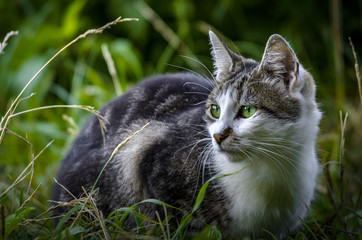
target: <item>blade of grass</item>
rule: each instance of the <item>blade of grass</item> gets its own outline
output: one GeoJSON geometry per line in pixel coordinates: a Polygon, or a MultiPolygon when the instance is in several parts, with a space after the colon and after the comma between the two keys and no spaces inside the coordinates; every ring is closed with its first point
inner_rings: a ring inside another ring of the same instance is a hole
{"type": "Polygon", "coordinates": [[[155,199],[147,199],[145,200],[144,200],[132,206],[133,207],[135,207],[141,204],[146,203],[151,203],[156,204],[162,206],[169,207],[167,208],[172,208],[177,210],[181,210],[180,211],[182,210],[178,208],[168,204],[162,201],[155,199]]]}
{"type": "Polygon", "coordinates": [[[121,95],[123,91],[121,86],[120,83],[115,66],[114,62],[108,48],[108,45],[104,43],[103,45],[102,43],[102,53],[107,65],[109,73],[110,73],[112,78],[115,89],[117,96],[119,96],[121,95]]]}
{"type": "Polygon", "coordinates": [[[9,38],[18,34],[18,31],[11,31],[7,33],[2,43],[0,43],[0,55],[4,53],[5,52],[3,52],[6,46],[7,46],[7,42],[9,39],[9,38]]]}
{"type": "Polygon", "coordinates": [[[167,235],[167,239],[170,239],[171,237],[170,230],[168,222],[169,220],[167,212],[167,209],[165,205],[163,205],[165,217],[166,225],[167,235]]]}
{"type": "Polygon", "coordinates": [[[74,198],[72,199],[77,199],[68,189],[56,180],[56,178],[53,178],[54,182],[60,186],[62,188],[69,194],[74,198]]]}
{"type": "Polygon", "coordinates": [[[262,229],[262,231],[266,232],[269,236],[270,237],[272,237],[270,238],[274,240],[278,240],[278,239],[273,233],[266,229],[262,229]]]}
{"type": "Polygon", "coordinates": [[[359,65],[357,59],[357,54],[356,54],[354,46],[352,42],[351,38],[349,38],[350,46],[351,44],[352,51],[354,58],[355,62],[354,66],[356,74],[356,76],[358,84],[359,93],[361,104],[361,108],[362,106],[362,97],[361,80],[361,75],[359,69],[359,65]]]}
{"type": "Polygon", "coordinates": [[[223,174],[217,175],[206,181],[201,188],[196,198],[196,200],[193,208],[191,212],[187,216],[182,219],[175,233],[172,238],[173,239],[174,239],[178,238],[181,233],[186,227],[191,220],[191,219],[193,215],[197,210],[200,206],[205,196],[207,187],[209,186],[210,182],[216,180],[233,175],[237,174],[245,169],[251,165],[248,165],[232,173],[227,174],[223,174]]]}
{"type": "MultiPolygon", "coordinates": [[[[180,52],[182,55],[186,55],[192,57],[192,58],[196,58],[194,53],[187,47],[182,40],[166,23],[145,1],[138,1],[136,5],[137,5],[137,8],[145,19],[151,23],[156,30],[169,44],[171,46],[176,50],[180,52]]],[[[195,67],[199,67],[195,63],[195,62],[187,60],[187,62],[190,66],[195,67]]]]}
{"type": "Polygon", "coordinates": [[[158,222],[159,220],[159,225],[160,225],[163,236],[164,239],[167,240],[167,235],[164,228],[162,221],[158,212],[158,211],[155,212],[158,222]]]}
{"type": "MultiPolygon", "coordinates": [[[[87,197],[85,198],[78,198],[71,193],[66,187],[61,184],[54,178],[54,181],[69,194],[73,197],[73,200],[71,202],[75,202],[77,206],[80,205],[81,207],[81,208],[78,212],[77,216],[76,217],[71,225],[71,227],[73,227],[75,223],[82,213],[88,209],[87,204],[92,201],[91,200],[92,196],[97,194],[97,191],[92,191],[89,195],[83,187],[82,188],[85,193],[87,197]]],[[[95,218],[96,218],[96,215],[91,211],[89,211],[87,212],[95,218]]],[[[66,204],[69,203],[68,201],[66,204]]]]}
{"type": "Polygon", "coordinates": [[[21,208],[25,207],[26,204],[32,199],[34,195],[37,191],[41,185],[42,184],[39,184],[29,197],[26,199],[20,207],[21,208]]]}
{"type": "Polygon", "coordinates": [[[312,235],[315,240],[319,240],[318,239],[308,225],[309,224],[305,224],[307,223],[302,219],[300,217],[300,220],[302,223],[306,228],[312,235]]]}
{"type": "MultiPolygon", "coordinates": [[[[92,206],[96,216],[97,216],[98,222],[100,223],[105,239],[108,240],[110,239],[110,237],[106,227],[105,226],[104,219],[101,211],[99,211],[97,207],[93,197],[89,195],[88,194],[84,188],[83,189],[83,185],[82,188],[88,200],[89,199],[92,206]]],[[[73,223],[72,226],[73,228],[73,223]]]]}
{"type": "Polygon", "coordinates": [[[5,213],[4,206],[2,205],[0,205],[0,234],[1,240],[5,239],[5,213]]]}
{"type": "Polygon", "coordinates": [[[305,206],[309,215],[310,215],[314,222],[317,227],[322,234],[325,238],[326,239],[328,240],[329,239],[326,234],[325,234],[323,230],[318,223],[314,217],[313,217],[311,212],[307,204],[305,204],[305,206]]]}
{"type": "Polygon", "coordinates": [[[92,187],[91,192],[93,192],[101,176],[105,169],[108,164],[118,152],[124,145],[139,133],[143,131],[150,123],[146,123],[141,129],[137,131],[127,138],[124,141],[117,145],[117,146],[113,151],[110,157],[107,161],[103,167],[96,180],[92,187]]]}
{"type": "MultiPolygon", "coordinates": [[[[95,214],[99,220],[101,225],[104,230],[104,234],[106,238],[106,239],[110,239],[109,234],[105,232],[106,228],[105,229],[103,218],[100,214],[101,214],[97,209],[94,201],[92,197],[95,191],[95,187],[104,171],[104,170],[108,164],[118,152],[120,149],[122,147],[130,140],[139,133],[144,130],[144,128],[148,126],[151,123],[147,123],[139,130],[134,133],[122,142],[119,144],[117,146],[113,151],[110,157],[107,161],[103,167],[90,191],[90,194],[87,193],[85,189],[83,189],[87,197],[85,202],[79,212],[72,225],[73,227],[73,225],[80,215],[88,201],[89,200],[94,209],[95,213],[95,214]]],[[[74,197],[74,199],[78,199],[68,191],[64,186],[60,184],[54,179],[57,184],[58,184],[74,197]]]]}
{"type": "Polygon", "coordinates": [[[83,207],[80,205],[74,207],[65,214],[57,225],[53,233],[53,238],[54,240],[55,236],[57,236],[60,231],[65,223],[67,222],[68,218],[76,212],[80,210],[83,207]]]}
{"type": "MultiPolygon", "coordinates": [[[[123,207],[118,209],[117,211],[121,211],[127,213],[127,217],[130,214],[134,216],[136,218],[136,222],[138,217],[138,219],[141,219],[154,224],[158,224],[159,223],[155,221],[140,213],[134,209],[139,203],[129,207],[123,207]]],[[[126,217],[123,219],[122,217],[121,221],[124,221],[126,217]]]]}
{"type": "Polygon", "coordinates": [[[345,98],[345,84],[343,80],[344,64],[343,57],[344,47],[343,49],[342,16],[341,18],[342,7],[341,0],[330,0],[331,4],[330,13],[332,17],[331,20],[331,29],[333,44],[332,53],[333,51],[334,68],[336,84],[336,89],[337,101],[340,106],[344,102],[345,98]]]}
{"type": "Polygon", "coordinates": [[[14,132],[8,129],[6,131],[14,135],[15,136],[16,136],[22,140],[27,144],[29,145],[31,152],[31,171],[30,169],[31,175],[28,187],[27,193],[29,193],[29,192],[31,185],[34,173],[34,148],[32,144],[25,138],[14,132]]]}
{"type": "Polygon", "coordinates": [[[344,139],[346,124],[348,116],[348,112],[343,119],[343,116],[342,111],[340,111],[340,115],[341,133],[340,152],[340,207],[340,212],[341,216],[340,218],[342,225],[343,225],[346,232],[352,240],[352,235],[349,234],[347,223],[345,221],[343,217],[344,215],[344,210],[345,206],[344,199],[344,183],[343,183],[345,164],[345,154],[344,156],[345,147],[344,149],[345,143],[345,139],[344,139]]]}
{"type": "MultiPolygon", "coordinates": [[[[27,170],[32,166],[33,162],[32,162],[28,164],[28,165],[18,177],[13,183],[13,184],[8,187],[4,192],[0,194],[0,199],[6,195],[9,191],[21,182],[30,174],[30,172],[26,173],[27,170]]],[[[44,150],[50,146],[54,141],[53,139],[52,141],[47,144],[38,154],[38,155],[34,157],[34,161],[41,155],[44,150]]]]}
{"type": "Polygon", "coordinates": [[[99,123],[101,127],[101,131],[103,139],[103,142],[105,142],[105,135],[106,127],[103,121],[105,119],[97,112],[99,111],[94,110],[94,108],[90,106],[76,105],[54,105],[50,106],[47,106],[30,109],[10,115],[8,119],[27,113],[31,112],[36,111],[54,108],[76,108],[80,109],[85,110],[95,115],[98,119],[99,123]]]}
{"type": "Polygon", "coordinates": [[[5,235],[4,239],[7,239],[10,234],[15,230],[19,223],[20,224],[23,220],[23,219],[27,217],[31,211],[35,210],[35,208],[33,207],[27,207],[23,208],[20,208],[15,211],[16,212],[6,217],[5,222],[6,225],[5,230],[5,235]]]}

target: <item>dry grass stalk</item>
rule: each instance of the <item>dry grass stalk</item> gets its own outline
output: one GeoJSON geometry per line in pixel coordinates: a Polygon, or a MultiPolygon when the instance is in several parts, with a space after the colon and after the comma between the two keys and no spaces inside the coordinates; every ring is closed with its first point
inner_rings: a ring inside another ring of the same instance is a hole
{"type": "Polygon", "coordinates": [[[155,212],[158,222],[159,220],[159,224],[163,235],[165,240],[166,240],[168,239],[164,228],[162,222],[162,221],[158,212],[158,211],[155,212]]]}
{"type": "Polygon", "coordinates": [[[311,211],[307,204],[305,204],[305,206],[309,215],[310,216],[317,227],[318,229],[324,237],[324,238],[328,240],[329,239],[323,230],[320,225],[313,216],[311,211]]]}
{"type": "Polygon", "coordinates": [[[94,184],[91,190],[91,192],[93,192],[95,188],[95,187],[99,180],[104,170],[108,164],[118,152],[124,145],[139,133],[145,129],[150,123],[146,123],[141,129],[135,132],[134,133],[119,144],[116,146],[112,153],[110,157],[107,161],[103,167],[94,184]]]}
{"type": "Polygon", "coordinates": [[[26,178],[31,172],[32,171],[27,172],[28,169],[33,166],[36,159],[41,155],[44,150],[50,146],[53,142],[54,141],[51,141],[40,151],[38,155],[34,157],[34,158],[23,171],[18,177],[4,192],[0,194],[0,199],[12,189],[26,178]]]}
{"type": "Polygon", "coordinates": [[[11,32],[7,33],[2,43],[0,43],[0,54],[1,54],[5,53],[3,52],[6,46],[7,46],[7,42],[9,39],[9,38],[18,34],[18,31],[9,31],[11,32]]]}
{"type": "Polygon", "coordinates": [[[26,199],[20,207],[21,208],[25,207],[26,204],[32,199],[34,195],[37,191],[41,185],[42,184],[39,184],[29,197],[26,199]]]}
{"type": "MultiPolygon", "coordinates": [[[[141,1],[137,2],[137,8],[142,15],[146,20],[150,22],[157,32],[159,32],[162,37],[167,41],[172,48],[178,51],[183,55],[189,56],[193,58],[193,59],[197,59],[195,55],[191,50],[183,41],[166,23],[145,1],[141,1]]],[[[190,66],[197,67],[199,66],[193,61],[189,61],[189,58],[187,62],[190,66]]]]}
{"type": "MultiPolygon", "coordinates": [[[[105,164],[103,168],[97,178],[92,188],[89,193],[82,187],[86,197],[78,198],[71,193],[67,188],[60,183],[54,178],[55,183],[57,184],[72,196],[74,199],[69,202],[54,202],[58,205],[50,208],[45,212],[49,212],[59,207],[63,207],[76,206],[80,205],[83,207],[79,211],[72,224],[71,223],[71,227],[73,227],[76,221],[80,216],[84,212],[86,212],[99,222],[103,232],[105,239],[111,239],[105,224],[104,218],[101,211],[97,207],[94,198],[98,192],[95,188],[98,181],[108,163],[109,163],[122,147],[135,136],[142,131],[150,124],[146,123],[142,128],[135,132],[115,147],[110,157],[105,164]],[[85,205],[89,204],[93,207],[90,209],[85,205]]],[[[56,217],[61,217],[60,215],[56,217]]],[[[42,214],[43,215],[46,213],[42,214]]]]}
{"type": "Polygon", "coordinates": [[[114,62],[108,48],[108,45],[104,43],[103,45],[102,43],[102,53],[107,65],[109,72],[111,75],[115,89],[117,96],[120,96],[123,92],[122,87],[121,87],[117,73],[114,62]]]}
{"type": "Polygon", "coordinates": [[[33,144],[30,143],[27,139],[12,131],[8,129],[6,131],[10,133],[24,141],[25,143],[29,145],[31,152],[31,171],[30,169],[31,175],[28,188],[27,193],[29,193],[33,177],[34,173],[34,165],[35,167],[34,160],[34,149],[33,144]]]}
{"type": "Polygon", "coordinates": [[[60,50],[41,67],[34,76],[30,79],[26,85],[18,95],[11,105],[6,113],[2,118],[0,124],[0,128],[1,132],[0,137],[0,145],[4,137],[5,131],[6,130],[8,126],[10,121],[10,116],[14,113],[17,106],[21,97],[25,91],[34,80],[44,69],[51,62],[61,53],[73,44],[79,40],[82,39],[91,34],[100,34],[106,29],[118,23],[128,21],[138,21],[138,19],[134,18],[127,18],[121,19],[123,18],[119,17],[117,19],[99,28],[95,29],[91,29],[80,35],[65,46],[60,50]]]}
{"type": "Polygon", "coordinates": [[[357,54],[356,54],[354,46],[352,42],[351,38],[349,38],[350,46],[351,44],[352,51],[354,58],[355,62],[354,66],[356,74],[356,76],[358,83],[359,94],[360,98],[361,106],[362,108],[362,97],[361,80],[361,75],[359,69],[359,65],[357,59],[357,54]]]}
{"type": "Polygon", "coordinates": [[[48,109],[55,108],[66,108],[81,109],[89,112],[95,115],[98,119],[99,123],[101,127],[102,137],[103,135],[103,139],[105,142],[105,135],[106,127],[104,123],[104,119],[102,115],[100,115],[98,111],[94,110],[94,108],[90,106],[76,105],[51,105],[53,106],[48,106],[40,107],[23,111],[21,112],[11,114],[8,119],[9,119],[16,116],[35,111],[48,109]]]}
{"type": "Polygon", "coordinates": [[[352,239],[352,234],[348,231],[348,226],[343,216],[345,216],[344,210],[345,211],[344,190],[344,181],[345,159],[345,154],[344,156],[345,148],[345,133],[346,125],[348,117],[348,113],[345,114],[344,119],[343,116],[342,112],[341,110],[340,115],[341,132],[340,153],[340,210],[338,211],[338,215],[347,235],[352,239]]]}

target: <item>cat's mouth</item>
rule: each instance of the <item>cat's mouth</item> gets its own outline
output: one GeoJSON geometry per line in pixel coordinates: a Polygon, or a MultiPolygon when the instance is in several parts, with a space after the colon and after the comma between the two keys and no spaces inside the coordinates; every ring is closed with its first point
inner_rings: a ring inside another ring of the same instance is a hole
{"type": "Polygon", "coordinates": [[[227,155],[234,156],[238,153],[235,150],[230,148],[227,143],[222,143],[220,144],[214,144],[214,148],[218,151],[217,152],[227,155]]]}
{"type": "MultiPolygon", "coordinates": [[[[231,162],[238,162],[243,161],[248,159],[245,155],[240,152],[240,149],[237,149],[233,148],[225,142],[226,143],[218,144],[214,144],[214,148],[218,154],[220,154],[224,156],[231,162]]],[[[251,149],[243,149],[245,153],[251,149]]]]}
{"type": "Polygon", "coordinates": [[[241,162],[245,160],[245,158],[240,155],[237,151],[228,149],[219,149],[217,150],[218,154],[219,154],[223,156],[230,162],[241,162]]]}

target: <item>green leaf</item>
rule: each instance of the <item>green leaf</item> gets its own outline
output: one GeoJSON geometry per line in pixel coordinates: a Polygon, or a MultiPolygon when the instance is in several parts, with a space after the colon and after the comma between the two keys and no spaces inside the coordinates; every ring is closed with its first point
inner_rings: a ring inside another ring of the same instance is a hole
{"type": "Polygon", "coordinates": [[[235,172],[228,174],[223,174],[217,175],[213,177],[207,181],[205,183],[200,190],[196,199],[194,207],[192,211],[193,212],[194,212],[198,209],[202,202],[204,198],[206,191],[207,188],[210,182],[216,180],[226,177],[236,174],[237,174],[242,171],[248,167],[250,166],[248,165],[240,169],[235,172]]]}
{"type": "Polygon", "coordinates": [[[175,209],[180,210],[182,209],[177,208],[162,201],[155,199],[147,199],[140,202],[141,203],[151,203],[159,205],[164,206],[175,209]]]}
{"type": "Polygon", "coordinates": [[[82,209],[83,206],[81,205],[79,205],[72,208],[72,209],[67,212],[65,216],[63,216],[63,217],[60,221],[56,227],[56,228],[53,235],[55,236],[58,235],[59,232],[66,222],[70,216],[81,209],[82,209]]]}
{"type": "Polygon", "coordinates": [[[201,188],[198,194],[193,208],[190,214],[183,218],[179,225],[179,226],[172,238],[173,239],[174,239],[178,238],[181,233],[186,227],[189,223],[190,222],[194,212],[199,208],[204,198],[206,191],[207,187],[208,187],[210,182],[215,180],[219,179],[236,174],[240,172],[246,168],[250,166],[248,165],[240,169],[235,172],[228,174],[224,174],[218,175],[213,177],[207,181],[205,183],[201,188]]]}
{"type": "Polygon", "coordinates": [[[83,9],[86,2],[85,0],[78,0],[72,2],[67,9],[65,14],[63,20],[62,32],[65,36],[70,37],[77,33],[81,24],[80,20],[79,22],[81,11],[83,9]]]}
{"type": "Polygon", "coordinates": [[[68,228],[64,229],[61,234],[61,239],[72,239],[71,236],[74,236],[81,233],[86,233],[91,229],[85,229],[84,227],[80,226],[74,226],[76,227],[68,228]]]}
{"type": "Polygon", "coordinates": [[[209,180],[203,185],[198,194],[192,211],[193,213],[198,209],[202,202],[204,198],[206,191],[207,187],[208,187],[211,180],[211,179],[209,180]]]}
{"type": "Polygon", "coordinates": [[[307,239],[305,235],[301,232],[298,232],[295,236],[295,240],[306,240],[307,239]]]}
{"type": "Polygon", "coordinates": [[[271,232],[265,229],[262,230],[268,234],[266,237],[269,239],[269,238],[274,240],[278,240],[278,238],[271,232]]]}
{"type": "Polygon", "coordinates": [[[319,240],[318,239],[313,232],[306,222],[302,219],[301,218],[299,219],[303,222],[302,223],[305,227],[312,235],[315,240],[319,240]]]}
{"type": "Polygon", "coordinates": [[[218,230],[216,226],[211,226],[209,225],[201,232],[192,238],[192,240],[220,240],[222,239],[222,235],[220,231],[218,230]]]}
{"type": "Polygon", "coordinates": [[[125,80],[126,72],[134,74],[136,80],[141,79],[143,76],[144,67],[143,67],[140,54],[138,54],[137,50],[133,47],[131,42],[127,39],[118,39],[110,44],[109,49],[114,59],[118,59],[115,62],[118,74],[121,82],[125,80]]]}
{"type": "Polygon", "coordinates": [[[175,239],[182,238],[180,239],[184,238],[179,236],[187,226],[191,220],[192,216],[192,213],[188,214],[185,218],[184,216],[180,223],[172,238],[173,239],[175,239]]]}
{"type": "Polygon", "coordinates": [[[27,217],[29,213],[35,209],[34,207],[26,207],[18,209],[14,214],[12,214],[5,218],[5,232],[4,239],[8,239],[7,238],[14,230],[23,219],[27,217]]]}

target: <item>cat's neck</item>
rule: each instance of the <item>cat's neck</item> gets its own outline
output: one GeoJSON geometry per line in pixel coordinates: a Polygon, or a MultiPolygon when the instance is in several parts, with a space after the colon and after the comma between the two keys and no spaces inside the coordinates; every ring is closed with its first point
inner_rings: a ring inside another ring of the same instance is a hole
{"type": "Polygon", "coordinates": [[[300,209],[300,205],[308,204],[313,195],[317,168],[314,146],[314,139],[307,139],[304,145],[296,142],[286,147],[281,145],[279,148],[274,148],[274,155],[271,153],[263,158],[260,156],[256,156],[237,162],[232,162],[228,160],[227,156],[215,152],[213,156],[218,170],[219,174],[232,174],[220,179],[224,191],[230,201],[230,214],[235,226],[232,223],[232,227],[239,230],[244,233],[248,230],[253,229],[260,231],[259,227],[266,226],[270,229],[280,231],[276,228],[305,215],[305,208],[300,209]],[[237,223],[244,219],[248,219],[243,226],[237,223]]]}

